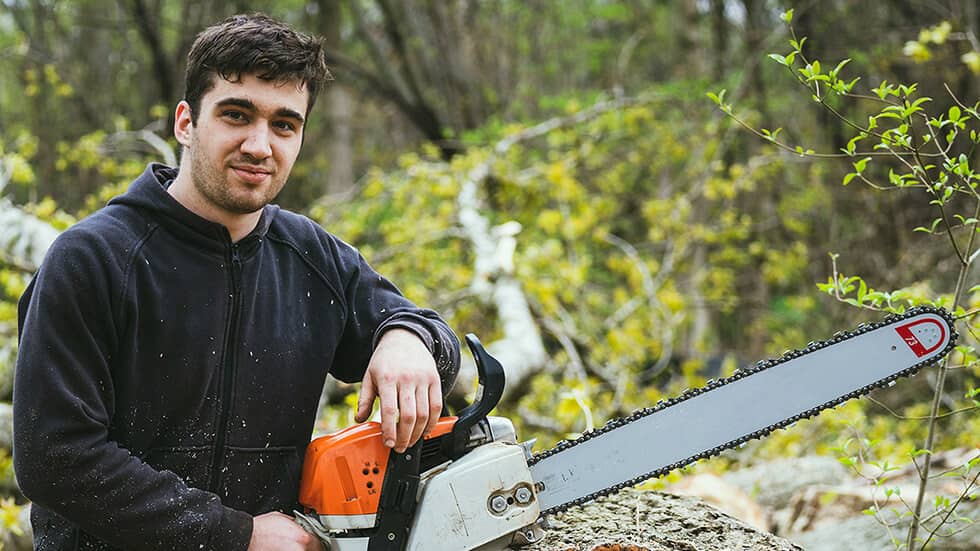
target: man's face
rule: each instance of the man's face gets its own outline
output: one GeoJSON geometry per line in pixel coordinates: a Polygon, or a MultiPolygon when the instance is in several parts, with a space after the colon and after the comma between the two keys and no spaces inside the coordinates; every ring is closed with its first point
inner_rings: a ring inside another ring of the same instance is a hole
{"type": "Polygon", "coordinates": [[[191,123],[190,107],[183,101],[177,111],[178,140],[186,149],[194,188],[208,207],[232,215],[253,213],[272,201],[283,187],[300,150],[308,91],[294,81],[279,83],[263,80],[247,73],[234,83],[215,75],[215,86],[201,98],[196,124],[191,123]]]}

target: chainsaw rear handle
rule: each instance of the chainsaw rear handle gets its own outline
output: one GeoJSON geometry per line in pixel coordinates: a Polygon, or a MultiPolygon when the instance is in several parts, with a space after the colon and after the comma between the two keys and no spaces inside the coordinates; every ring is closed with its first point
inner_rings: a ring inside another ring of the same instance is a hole
{"type": "Polygon", "coordinates": [[[502,365],[486,351],[478,338],[472,333],[465,336],[466,342],[474,357],[478,375],[478,388],[475,401],[458,413],[456,422],[451,432],[443,442],[443,452],[451,459],[457,459],[466,453],[472,427],[486,418],[489,413],[495,408],[502,396],[505,383],[505,375],[502,365]]]}

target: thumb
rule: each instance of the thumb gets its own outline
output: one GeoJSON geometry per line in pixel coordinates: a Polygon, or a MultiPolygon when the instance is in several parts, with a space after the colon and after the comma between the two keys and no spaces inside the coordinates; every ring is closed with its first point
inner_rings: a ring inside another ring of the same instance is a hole
{"type": "Polygon", "coordinates": [[[359,423],[367,420],[370,416],[376,396],[376,390],[373,379],[368,372],[363,380],[362,387],[359,395],[357,412],[355,416],[355,421],[359,423]]]}

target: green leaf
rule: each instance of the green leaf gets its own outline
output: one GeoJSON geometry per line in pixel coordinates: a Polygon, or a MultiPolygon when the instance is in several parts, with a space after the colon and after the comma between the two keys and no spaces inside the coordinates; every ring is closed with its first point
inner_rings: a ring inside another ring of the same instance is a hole
{"type": "Polygon", "coordinates": [[[858,173],[854,172],[856,173],[849,173],[844,176],[842,183],[846,187],[854,178],[858,176],[858,173]]]}
{"type": "Polygon", "coordinates": [[[932,98],[928,97],[922,97],[912,102],[911,106],[914,107],[918,107],[922,104],[926,102],[932,101],[932,98]]]}
{"type": "Polygon", "coordinates": [[[959,107],[954,105],[948,109],[949,120],[955,123],[959,121],[961,115],[961,111],[959,107]]]}
{"type": "Polygon", "coordinates": [[[871,89],[880,99],[884,100],[885,98],[891,90],[891,87],[887,85],[887,81],[882,81],[881,85],[876,88],[871,89]]]}
{"type": "Polygon", "coordinates": [[[856,150],[856,144],[867,137],[867,134],[862,133],[850,139],[846,147],[843,151],[849,155],[853,156],[856,150]]]}
{"type": "Polygon", "coordinates": [[[768,141],[775,142],[778,135],[781,132],[782,128],[778,128],[773,131],[763,128],[759,130],[768,141]]]}
{"type": "Polygon", "coordinates": [[[922,227],[923,226],[917,227],[912,231],[923,232],[933,234],[935,234],[937,226],[941,223],[942,219],[938,218],[933,220],[933,222],[930,228],[922,227]]]}
{"type": "Polygon", "coordinates": [[[853,165],[857,173],[863,173],[868,163],[871,159],[871,157],[866,157],[852,164],[853,165]]]}
{"type": "Polygon", "coordinates": [[[837,78],[837,75],[844,66],[852,60],[848,58],[841,61],[830,73],[831,77],[837,78]]]}
{"type": "Polygon", "coordinates": [[[786,57],[780,54],[770,53],[768,57],[774,60],[778,63],[785,66],[790,65],[787,62],[786,57]]]}
{"type": "Polygon", "coordinates": [[[792,22],[794,10],[791,8],[785,12],[780,15],[780,19],[788,25],[792,22]]]}

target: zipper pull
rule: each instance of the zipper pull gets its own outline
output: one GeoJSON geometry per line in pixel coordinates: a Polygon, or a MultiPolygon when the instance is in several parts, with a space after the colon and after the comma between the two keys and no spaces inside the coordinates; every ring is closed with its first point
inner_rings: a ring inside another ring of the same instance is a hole
{"type": "Polygon", "coordinates": [[[233,264],[237,267],[241,267],[241,259],[239,253],[239,245],[235,243],[232,247],[232,260],[233,264]]]}

